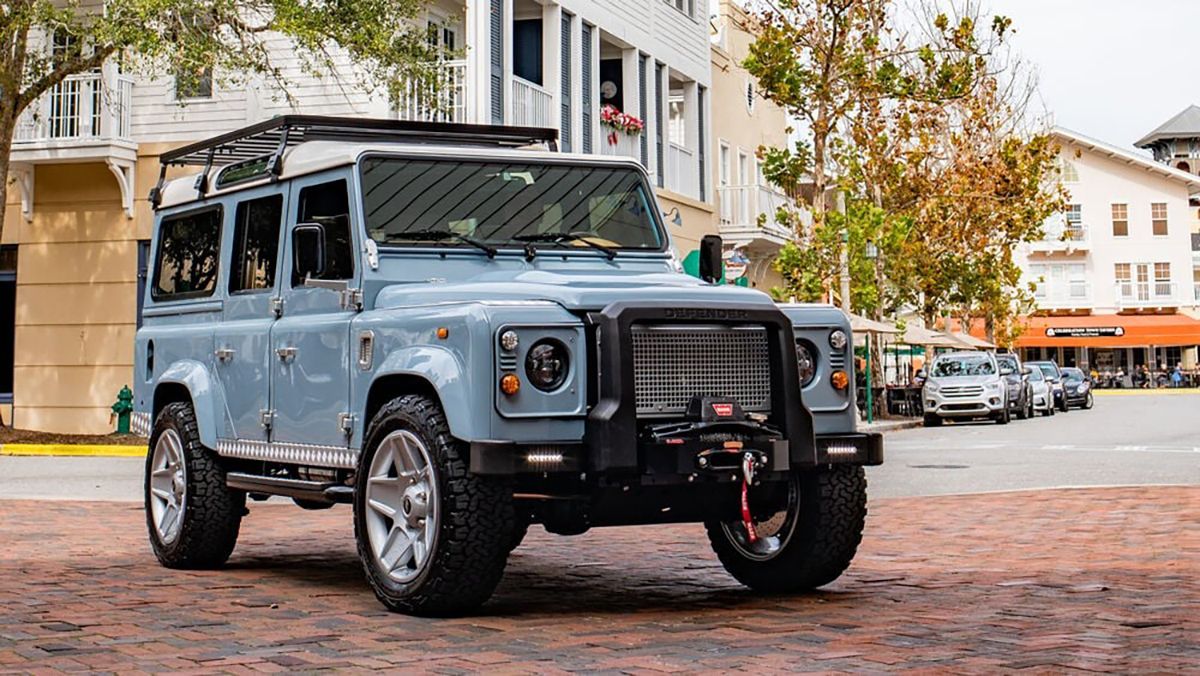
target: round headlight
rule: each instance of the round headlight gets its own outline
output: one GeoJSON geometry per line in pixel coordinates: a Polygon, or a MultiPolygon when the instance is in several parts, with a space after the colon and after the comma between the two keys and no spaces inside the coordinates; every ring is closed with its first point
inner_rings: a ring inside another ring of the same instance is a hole
{"type": "Polygon", "coordinates": [[[848,340],[846,333],[841,330],[835,330],[829,334],[829,345],[836,350],[841,350],[846,347],[848,340]]]}
{"type": "Polygon", "coordinates": [[[519,343],[518,335],[513,330],[507,330],[501,334],[499,339],[500,345],[505,351],[514,351],[517,347],[519,343]]]}
{"type": "Polygon", "coordinates": [[[569,362],[568,352],[565,346],[556,340],[544,339],[534,344],[528,351],[525,361],[525,369],[527,378],[534,386],[540,390],[549,392],[559,388],[566,380],[569,362]]]}
{"type": "Polygon", "coordinates": [[[816,363],[812,349],[806,344],[802,342],[797,342],[796,349],[797,363],[801,387],[807,387],[813,380],[816,374],[816,363]]]}

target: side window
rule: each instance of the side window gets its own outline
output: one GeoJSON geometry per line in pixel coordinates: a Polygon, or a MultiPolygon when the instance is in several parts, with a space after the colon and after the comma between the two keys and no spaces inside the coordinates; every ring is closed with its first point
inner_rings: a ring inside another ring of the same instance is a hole
{"type": "MultiPolygon", "coordinates": [[[[318,279],[341,280],[353,278],[354,258],[350,221],[347,183],[344,179],[306,187],[299,192],[299,209],[296,224],[315,223],[323,226],[325,234],[325,269],[318,279]]],[[[303,281],[292,271],[292,287],[299,286],[303,281]]]]}
{"type": "Polygon", "coordinates": [[[220,207],[163,219],[160,225],[160,238],[153,277],[152,296],[156,301],[207,297],[213,295],[216,285],[222,213],[220,207]]]}
{"type": "Polygon", "coordinates": [[[230,293],[268,289],[274,287],[283,207],[283,195],[272,195],[239,203],[235,216],[235,225],[229,287],[230,293]]]}

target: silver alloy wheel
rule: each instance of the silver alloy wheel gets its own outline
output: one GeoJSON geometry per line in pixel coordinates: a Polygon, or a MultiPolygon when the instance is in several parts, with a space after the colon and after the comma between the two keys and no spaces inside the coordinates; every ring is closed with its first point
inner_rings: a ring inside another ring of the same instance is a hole
{"type": "Polygon", "coordinates": [[[186,508],[187,490],[186,471],[182,441],[178,433],[173,429],[168,428],[160,434],[153,451],[152,467],[149,485],[151,515],[160,541],[164,544],[172,544],[178,537],[186,508]]]}
{"type": "Polygon", "coordinates": [[[422,573],[432,550],[438,527],[439,506],[436,480],[429,451],[419,437],[407,430],[398,430],[385,437],[373,457],[367,478],[365,518],[369,543],[378,565],[392,579],[401,583],[410,582],[422,573]]]}
{"type": "Polygon", "coordinates": [[[742,556],[755,561],[766,561],[772,559],[787,546],[796,529],[800,505],[798,482],[794,479],[789,482],[787,505],[784,510],[776,513],[767,519],[755,522],[755,528],[758,538],[754,543],[750,542],[745,526],[741,520],[722,522],[721,527],[727,539],[742,556]]]}

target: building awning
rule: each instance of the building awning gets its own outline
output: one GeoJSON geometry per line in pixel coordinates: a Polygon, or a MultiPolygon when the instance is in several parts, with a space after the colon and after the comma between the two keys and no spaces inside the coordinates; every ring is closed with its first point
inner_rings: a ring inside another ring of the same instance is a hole
{"type": "Polygon", "coordinates": [[[1183,314],[1156,314],[1152,315],[1102,315],[1029,317],[1024,331],[1016,341],[1016,347],[1078,347],[1101,348],[1163,346],[1188,346],[1200,344],[1200,321],[1183,314]]]}

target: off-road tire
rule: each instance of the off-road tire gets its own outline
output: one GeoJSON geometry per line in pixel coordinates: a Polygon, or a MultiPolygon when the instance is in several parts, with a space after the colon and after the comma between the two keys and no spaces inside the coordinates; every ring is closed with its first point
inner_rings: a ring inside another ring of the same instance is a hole
{"type": "Polygon", "coordinates": [[[786,594],[812,590],[836,580],[849,566],[861,541],[867,510],[866,477],[862,466],[840,465],[827,470],[799,473],[793,478],[799,482],[799,514],[793,535],[774,557],[764,561],[746,558],[730,541],[719,521],[710,521],[705,524],[712,548],[727,571],[738,581],[756,591],[771,594],[786,594]]]}
{"type": "Polygon", "coordinates": [[[215,453],[201,444],[192,404],[179,402],[166,405],[158,416],[149,442],[144,483],[145,514],[151,547],[158,561],[169,569],[205,569],[218,567],[225,563],[235,548],[245,507],[246,492],[229,489],[226,484],[226,473],[215,453]],[[179,533],[172,543],[163,543],[153,522],[150,504],[150,483],[154,448],[161,434],[170,427],[178,434],[183,448],[186,483],[186,497],[179,533]]]}
{"type": "Polygon", "coordinates": [[[511,481],[505,477],[475,475],[469,472],[469,447],[452,436],[444,412],[436,401],[422,395],[405,395],[385,404],[370,423],[358,467],[354,505],[355,534],[358,553],[368,581],[379,600],[390,610],[424,616],[451,616],[466,613],[483,604],[490,596],[502,577],[514,535],[514,512],[511,481]],[[431,548],[430,558],[419,575],[408,583],[401,583],[379,569],[365,529],[366,482],[371,461],[379,445],[388,434],[404,428],[420,438],[431,456],[440,507],[438,529],[431,548]]]}

